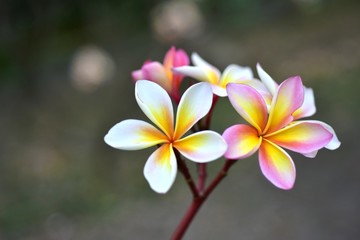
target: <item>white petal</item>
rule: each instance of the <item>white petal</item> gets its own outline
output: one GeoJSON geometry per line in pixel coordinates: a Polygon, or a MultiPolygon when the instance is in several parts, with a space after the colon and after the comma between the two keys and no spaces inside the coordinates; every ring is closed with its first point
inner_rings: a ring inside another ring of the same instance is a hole
{"type": "Polygon", "coordinates": [[[191,58],[194,65],[199,67],[205,71],[208,76],[209,79],[211,83],[219,83],[221,73],[220,72],[217,68],[207,62],[203,59],[196,53],[192,53],[191,58]]]}
{"type": "Polygon", "coordinates": [[[314,95],[313,90],[310,88],[305,88],[304,91],[304,101],[301,107],[294,112],[293,115],[294,119],[298,119],[306,117],[309,117],[316,113],[316,109],[314,95]]]}
{"type": "Polygon", "coordinates": [[[131,120],[125,120],[117,124],[111,128],[104,138],[105,142],[112,147],[124,150],[137,150],[146,148],[167,141],[167,139],[165,135],[157,129],[148,123],[143,121],[129,119],[131,120]]]}
{"type": "Polygon", "coordinates": [[[274,96],[278,87],[278,85],[270,76],[267,72],[266,73],[258,62],[256,67],[259,77],[261,80],[265,85],[268,89],[270,93],[274,96]]]}
{"type": "Polygon", "coordinates": [[[136,101],[142,110],[150,120],[162,130],[169,137],[171,137],[173,133],[174,122],[172,102],[169,96],[165,90],[157,84],[153,82],[144,80],[139,80],[136,82],[135,93],[136,101]]]}
{"type": "Polygon", "coordinates": [[[184,93],[180,101],[177,112],[176,121],[175,133],[174,139],[178,139],[188,131],[191,127],[208,113],[211,107],[213,97],[212,90],[209,83],[198,83],[193,85],[188,89],[184,93]]]}
{"type": "Polygon", "coordinates": [[[148,182],[151,188],[155,191],[159,193],[166,193],[170,188],[173,184],[175,180],[177,171],[177,164],[175,155],[172,148],[171,144],[164,144],[159,148],[150,156],[145,165],[144,170],[144,175],[148,182]]]}

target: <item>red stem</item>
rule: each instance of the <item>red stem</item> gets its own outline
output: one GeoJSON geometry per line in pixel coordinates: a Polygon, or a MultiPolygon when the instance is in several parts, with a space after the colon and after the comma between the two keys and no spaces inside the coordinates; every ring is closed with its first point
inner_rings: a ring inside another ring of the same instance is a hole
{"type": "Polygon", "coordinates": [[[194,197],[192,202],[186,213],[182,219],[180,223],[173,234],[171,238],[173,240],[180,240],[183,236],[197,213],[204,202],[211,193],[227,174],[227,173],[230,168],[236,161],[230,160],[226,160],[226,161],[222,169],[221,169],[216,177],[211,183],[205,190],[203,194],[199,195],[196,197],[194,197]]]}
{"type": "Polygon", "coordinates": [[[197,198],[199,197],[199,193],[196,187],[192,177],[187,166],[181,157],[177,149],[174,149],[174,151],[177,161],[179,171],[182,173],[185,178],[188,185],[193,195],[193,198],[197,198]]]}
{"type": "MultiPolygon", "coordinates": [[[[198,190],[201,195],[204,190],[207,176],[207,163],[199,163],[198,166],[198,190]]],[[[198,123],[199,125],[199,129],[201,130],[205,130],[210,129],[210,123],[213,111],[218,99],[218,97],[217,95],[213,95],[213,99],[211,107],[208,114],[207,115],[203,120],[203,121],[198,123]]]]}
{"type": "Polygon", "coordinates": [[[198,191],[201,195],[203,192],[206,184],[207,173],[206,166],[207,168],[207,163],[199,163],[198,166],[198,191]]]}

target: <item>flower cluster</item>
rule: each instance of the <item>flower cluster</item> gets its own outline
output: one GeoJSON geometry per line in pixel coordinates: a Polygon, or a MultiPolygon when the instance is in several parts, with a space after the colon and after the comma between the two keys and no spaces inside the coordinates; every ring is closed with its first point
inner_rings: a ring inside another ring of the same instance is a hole
{"type": "MultiPolygon", "coordinates": [[[[277,187],[283,189],[291,189],[294,184],[296,172],[294,162],[285,149],[300,153],[307,157],[315,157],[318,150],[325,148],[333,150],[339,147],[340,143],[332,127],[321,121],[299,119],[312,116],[316,111],[313,91],[309,88],[304,87],[299,76],[291,77],[278,84],[268,75],[258,63],[256,67],[259,79],[255,78],[251,68],[234,64],[227,66],[222,73],[195,53],[191,55],[192,67],[184,50],[173,47],[166,53],[163,63],[148,60],[139,70],[133,71],[132,76],[135,82],[135,98],[142,111],[155,126],[142,120],[124,120],[112,127],[105,137],[105,142],[112,147],[124,150],[137,150],[149,147],[156,146],[156,150],[149,157],[144,168],[144,175],[153,190],[160,193],[166,193],[172,185],[175,179],[177,171],[181,166],[183,175],[189,174],[184,169],[183,157],[200,165],[203,172],[206,163],[222,157],[231,162],[248,157],[258,152],[259,165],[264,176],[277,187]],[[234,109],[247,123],[230,126],[221,134],[210,130],[210,119],[219,96],[229,100],[234,109]],[[185,76],[200,82],[189,81],[188,87],[182,94],[180,86],[185,76]],[[173,103],[177,106],[175,117],[173,103]]],[[[195,190],[195,195],[201,192],[203,187],[195,190]]]]}

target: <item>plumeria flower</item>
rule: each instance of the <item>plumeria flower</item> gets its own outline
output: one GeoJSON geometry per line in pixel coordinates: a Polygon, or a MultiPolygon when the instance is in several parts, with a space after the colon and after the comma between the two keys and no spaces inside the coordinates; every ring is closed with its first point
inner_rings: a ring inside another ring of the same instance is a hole
{"type": "Polygon", "coordinates": [[[210,85],[206,83],[199,83],[192,86],[186,90],[181,99],[177,111],[175,127],[174,124],[173,107],[169,96],[166,91],[157,84],[150,81],[142,80],[136,81],[135,94],[137,103],[145,114],[155,125],[155,127],[148,123],[140,120],[125,120],[112,127],[104,139],[107,144],[115,148],[126,150],[138,150],[157,145],[159,147],[151,154],[146,163],[144,169],[144,174],[152,189],[159,193],[166,193],[172,185],[175,179],[177,171],[177,160],[174,151],[177,151],[187,158],[195,162],[202,163],[214,160],[222,156],[225,152],[227,148],[226,142],[219,134],[209,130],[197,132],[186,136],[184,135],[194,124],[208,113],[212,104],[212,91],[210,85]]]}
{"type": "Polygon", "coordinates": [[[176,47],[171,47],[168,51],[165,56],[162,64],[156,61],[146,61],[143,65],[141,69],[132,72],[132,78],[136,81],[142,79],[150,80],[158,84],[162,87],[178,102],[180,97],[179,87],[182,81],[183,76],[173,74],[170,68],[189,65],[189,58],[185,51],[181,49],[176,50],[176,47]]]}
{"type": "MultiPolygon", "coordinates": [[[[242,124],[232,126],[225,130],[223,136],[228,145],[228,149],[224,156],[229,159],[240,159],[248,157],[259,150],[258,156],[261,170],[265,177],[276,186],[282,189],[290,189],[294,186],[296,172],[292,159],[283,148],[297,152],[309,157],[314,157],[314,152],[330,144],[333,138],[333,133],[327,128],[325,124],[319,121],[294,121],[293,113],[302,106],[304,99],[304,88],[302,84],[301,78],[297,76],[286,80],[276,89],[269,111],[261,94],[251,87],[243,84],[228,84],[227,89],[228,95],[231,103],[236,110],[250,125],[242,124]]],[[[332,149],[338,148],[340,143],[337,145],[331,145],[332,149]]]]}
{"type": "Polygon", "coordinates": [[[249,85],[255,88],[262,93],[265,98],[271,99],[271,96],[265,86],[258,80],[254,79],[252,71],[250,67],[244,67],[234,64],[229,65],[221,75],[220,71],[217,68],[213,66],[200,57],[197,53],[193,53],[191,56],[192,61],[195,66],[185,66],[173,68],[173,72],[194,78],[200,81],[207,82],[211,84],[214,94],[218,96],[223,97],[227,96],[226,87],[227,83],[241,83],[249,85]]]}
{"type": "MultiPolygon", "coordinates": [[[[314,93],[311,88],[304,87],[304,100],[302,105],[293,113],[292,112],[292,117],[296,120],[314,115],[316,112],[314,93]]],[[[263,69],[259,63],[258,63],[256,67],[260,79],[268,89],[272,96],[274,96],[279,86],[267,72],[263,69]]],[[[340,141],[339,141],[335,132],[333,128],[327,124],[323,122],[316,122],[319,124],[323,125],[323,127],[330,131],[333,135],[333,137],[329,144],[324,147],[332,150],[338,148],[340,145],[340,141]]],[[[307,155],[310,157],[315,157],[317,151],[312,152],[307,155]]],[[[268,104],[268,109],[270,106],[268,104]]]]}

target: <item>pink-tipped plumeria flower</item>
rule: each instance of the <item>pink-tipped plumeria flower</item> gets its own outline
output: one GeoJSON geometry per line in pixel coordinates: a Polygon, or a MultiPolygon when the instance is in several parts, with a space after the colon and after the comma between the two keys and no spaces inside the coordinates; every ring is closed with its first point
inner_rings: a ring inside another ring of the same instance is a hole
{"type": "Polygon", "coordinates": [[[258,80],[254,79],[252,71],[250,67],[243,67],[238,65],[232,64],[227,67],[221,75],[220,71],[217,68],[213,66],[200,57],[197,53],[193,53],[191,56],[192,61],[195,66],[185,66],[173,68],[173,72],[194,78],[200,81],[207,82],[211,84],[214,94],[218,96],[223,97],[227,96],[226,87],[227,83],[242,83],[253,87],[263,94],[265,98],[271,99],[271,96],[265,86],[258,80]]]}
{"type": "Polygon", "coordinates": [[[294,164],[291,158],[282,148],[285,148],[297,152],[309,157],[314,157],[314,152],[330,144],[332,144],[332,150],[340,146],[331,143],[333,138],[333,134],[325,124],[319,121],[294,121],[293,113],[302,106],[304,99],[304,88],[300,77],[293,77],[284,81],[276,90],[269,111],[261,94],[251,87],[243,84],[228,84],[227,89],[228,95],[231,103],[236,110],[250,125],[242,124],[232,126],[225,130],[223,136],[228,145],[228,149],[225,155],[226,158],[233,159],[239,159],[248,157],[259,150],[259,161],[261,170],[265,177],[276,186],[282,189],[291,189],[294,183],[296,174],[294,164]]]}
{"type": "Polygon", "coordinates": [[[149,80],[154,82],[158,84],[162,87],[177,101],[179,101],[180,97],[179,87],[183,78],[183,76],[173,74],[171,69],[174,67],[184,66],[189,65],[189,58],[185,51],[181,49],[176,50],[176,47],[171,47],[168,51],[165,56],[162,64],[156,61],[146,61],[143,65],[141,69],[132,72],[132,77],[135,81],[143,79],[149,80]]]}
{"type": "Polygon", "coordinates": [[[208,162],[216,159],[222,156],[227,149],[227,145],[223,138],[217,133],[209,130],[197,132],[186,136],[184,135],[194,124],[208,113],[212,104],[212,91],[210,85],[206,83],[199,83],[192,86],[185,91],[180,101],[177,111],[175,127],[174,124],[173,107],[169,96],[164,89],[157,84],[150,81],[142,80],[136,81],[135,94],[137,103],[145,114],[158,128],[157,128],[146,122],[139,120],[125,120],[115,125],[104,138],[106,143],[112,147],[124,150],[138,150],[157,145],[160,147],[148,158],[144,168],[144,174],[152,189],[159,193],[165,193],[170,189],[175,179],[177,171],[177,160],[174,152],[174,148],[187,158],[198,163],[208,162]]]}

